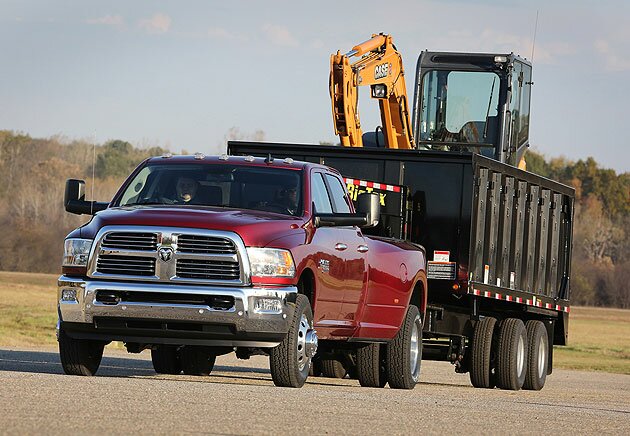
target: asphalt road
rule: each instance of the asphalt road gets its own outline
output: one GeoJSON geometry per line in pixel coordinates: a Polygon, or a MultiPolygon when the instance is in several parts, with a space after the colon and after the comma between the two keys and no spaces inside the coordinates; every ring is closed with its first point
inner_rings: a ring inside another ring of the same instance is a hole
{"type": "Polygon", "coordinates": [[[268,434],[287,433],[326,434],[496,433],[630,434],[630,376],[611,374],[556,370],[541,392],[473,389],[467,375],[456,375],[448,363],[423,362],[421,382],[413,391],[361,388],[357,381],[320,378],[310,378],[302,389],[275,388],[271,380],[266,357],[257,356],[247,361],[239,361],[232,355],[219,357],[213,373],[210,377],[158,376],[153,372],[148,351],[134,356],[118,350],[108,350],[96,378],[63,376],[56,350],[28,350],[0,349],[0,434],[101,434],[158,433],[268,434]]]}

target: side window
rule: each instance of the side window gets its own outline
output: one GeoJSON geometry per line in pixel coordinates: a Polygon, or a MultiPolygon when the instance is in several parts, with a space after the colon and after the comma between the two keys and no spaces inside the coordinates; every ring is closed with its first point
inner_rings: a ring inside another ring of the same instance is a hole
{"type": "Polygon", "coordinates": [[[333,202],[334,208],[336,213],[350,213],[350,209],[347,196],[342,184],[337,178],[331,175],[327,174],[325,176],[331,191],[331,197],[333,202]]]}
{"type": "Polygon", "coordinates": [[[325,184],[321,173],[313,173],[312,176],[311,183],[312,197],[315,207],[315,211],[319,213],[332,213],[332,209],[331,204],[325,184]]]}

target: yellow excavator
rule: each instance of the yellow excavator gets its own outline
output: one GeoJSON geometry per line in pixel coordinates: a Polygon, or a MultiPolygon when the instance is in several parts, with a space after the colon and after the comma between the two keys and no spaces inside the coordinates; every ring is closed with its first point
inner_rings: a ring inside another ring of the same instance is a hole
{"type": "Polygon", "coordinates": [[[371,96],[379,101],[383,133],[387,148],[404,149],[415,148],[411,130],[403,65],[401,56],[394,46],[391,35],[375,34],[371,39],[353,47],[351,51],[345,54],[338,52],[331,57],[330,90],[335,130],[343,146],[363,147],[363,134],[361,129],[358,108],[358,86],[371,86],[371,96]],[[350,57],[361,57],[356,63],[350,64],[350,57]]]}
{"type": "Polygon", "coordinates": [[[330,91],[335,132],[342,146],[357,147],[372,146],[394,149],[412,149],[478,153],[525,170],[524,154],[529,144],[530,99],[532,82],[532,67],[530,62],[513,54],[432,52],[423,51],[420,55],[415,73],[413,111],[409,110],[402,56],[395,48],[391,35],[374,34],[371,39],[355,46],[347,54],[333,53],[330,62],[330,91]],[[359,86],[371,86],[371,94],[379,103],[382,127],[377,127],[376,131],[363,134],[358,109],[358,90],[359,86]],[[352,64],[350,58],[358,58],[352,64]]]}

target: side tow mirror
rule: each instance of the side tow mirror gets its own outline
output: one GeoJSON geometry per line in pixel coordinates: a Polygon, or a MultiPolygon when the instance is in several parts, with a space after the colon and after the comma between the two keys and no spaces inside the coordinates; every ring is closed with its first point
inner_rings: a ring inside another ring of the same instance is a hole
{"type": "Polygon", "coordinates": [[[357,213],[363,215],[364,213],[367,217],[367,223],[361,227],[367,228],[371,228],[377,226],[379,222],[380,218],[380,196],[376,193],[361,193],[357,198],[357,213]]]}
{"type": "Polygon", "coordinates": [[[82,214],[87,214],[92,215],[108,207],[109,203],[105,203],[92,201],[85,201],[85,183],[83,180],[69,179],[66,182],[64,197],[64,206],[66,211],[72,213],[81,215],[82,214]]]}

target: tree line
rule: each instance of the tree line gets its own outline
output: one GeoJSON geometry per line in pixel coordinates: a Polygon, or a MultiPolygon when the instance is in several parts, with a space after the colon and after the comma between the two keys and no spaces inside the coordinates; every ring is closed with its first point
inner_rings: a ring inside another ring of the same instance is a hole
{"type": "MultiPolygon", "coordinates": [[[[66,213],[62,204],[65,180],[69,178],[86,179],[87,198],[102,201],[111,199],[123,180],[139,162],[148,157],[165,154],[168,150],[158,147],[136,147],[126,141],[114,140],[99,144],[83,140],[67,140],[61,137],[33,138],[28,135],[9,131],[0,131],[0,231],[0,270],[59,273],[62,254],[63,240],[69,231],[87,221],[89,217],[66,213]]],[[[562,158],[547,159],[539,153],[529,150],[526,156],[528,170],[572,186],[576,189],[573,255],[571,282],[573,304],[630,308],[630,183],[630,173],[617,174],[614,170],[601,168],[594,159],[573,161],[562,158]]],[[[225,139],[233,139],[236,133],[231,130],[225,139]]],[[[263,137],[265,132],[256,132],[263,137]]]]}

